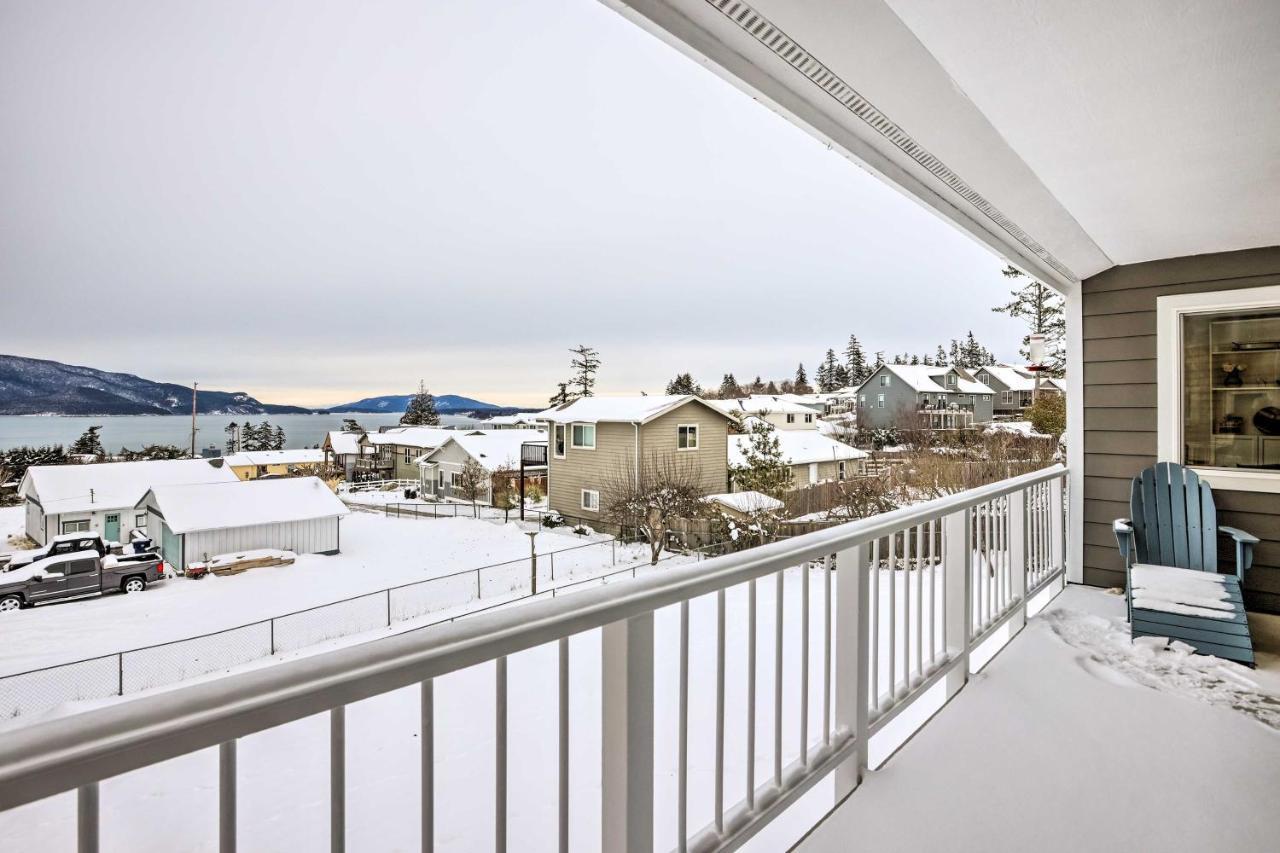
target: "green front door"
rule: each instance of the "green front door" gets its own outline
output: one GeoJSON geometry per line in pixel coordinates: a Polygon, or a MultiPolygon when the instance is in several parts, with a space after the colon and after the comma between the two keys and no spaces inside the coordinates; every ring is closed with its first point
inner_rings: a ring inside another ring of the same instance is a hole
{"type": "Polygon", "coordinates": [[[120,515],[115,513],[105,515],[104,539],[110,541],[119,541],[120,533],[120,515]]]}
{"type": "Polygon", "coordinates": [[[162,534],[160,544],[162,554],[168,564],[176,569],[184,569],[180,566],[181,558],[180,548],[181,544],[179,538],[171,532],[166,523],[161,522],[161,530],[162,534]]]}

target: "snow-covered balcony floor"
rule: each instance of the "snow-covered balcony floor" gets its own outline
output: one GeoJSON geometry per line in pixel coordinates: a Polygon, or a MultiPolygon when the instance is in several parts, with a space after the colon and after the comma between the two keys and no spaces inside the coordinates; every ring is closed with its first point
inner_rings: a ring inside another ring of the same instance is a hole
{"type": "Polygon", "coordinates": [[[1216,664],[1210,659],[1133,648],[1126,639],[1123,598],[1085,587],[1069,587],[1036,618],[925,727],[816,828],[799,848],[804,853],[850,850],[1222,851],[1280,850],[1280,667],[1278,617],[1250,617],[1260,651],[1258,671],[1216,664]]]}

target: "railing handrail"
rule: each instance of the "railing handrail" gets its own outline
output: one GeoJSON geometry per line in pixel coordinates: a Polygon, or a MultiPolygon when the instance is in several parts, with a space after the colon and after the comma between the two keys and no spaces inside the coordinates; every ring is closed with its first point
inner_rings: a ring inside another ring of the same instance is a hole
{"type": "Polygon", "coordinates": [[[86,713],[37,723],[0,737],[0,811],[51,795],[400,688],[769,575],[777,571],[867,543],[915,525],[973,507],[999,497],[1067,476],[1065,466],[1055,466],[909,507],[775,543],[560,598],[533,601],[514,610],[501,609],[443,626],[436,632],[402,634],[125,701],[86,713]]]}

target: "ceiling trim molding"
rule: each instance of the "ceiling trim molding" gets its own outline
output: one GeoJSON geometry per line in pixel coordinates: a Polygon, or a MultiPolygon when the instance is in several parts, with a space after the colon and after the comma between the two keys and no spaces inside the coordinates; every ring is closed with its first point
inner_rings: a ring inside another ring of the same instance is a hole
{"type": "Polygon", "coordinates": [[[703,0],[712,8],[807,79],[847,111],[908,157],[1042,261],[1071,282],[1079,278],[1061,261],[958,175],[829,68],[763,15],[743,0],[703,0]]]}

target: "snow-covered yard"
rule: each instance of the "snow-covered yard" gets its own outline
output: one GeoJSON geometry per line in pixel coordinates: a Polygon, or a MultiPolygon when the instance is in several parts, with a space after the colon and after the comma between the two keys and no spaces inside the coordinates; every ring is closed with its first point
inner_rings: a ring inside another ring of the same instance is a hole
{"type": "MultiPolygon", "coordinates": [[[[491,580],[527,580],[530,542],[524,530],[539,530],[535,525],[469,519],[400,519],[359,511],[342,520],[340,555],[300,555],[293,565],[254,569],[239,575],[199,579],[171,578],[140,594],[107,596],[55,604],[3,614],[0,676],[213,632],[395,586],[515,560],[505,572],[485,572],[486,593],[491,580]]],[[[578,537],[566,528],[541,529],[536,537],[540,578],[549,579],[551,560],[541,556],[559,550],[554,563],[558,581],[598,574],[645,558],[645,546],[611,546],[607,536],[578,537]]],[[[21,531],[21,508],[0,508],[0,535],[21,531]]],[[[422,595],[435,594],[434,588],[422,587],[422,595]]]]}

